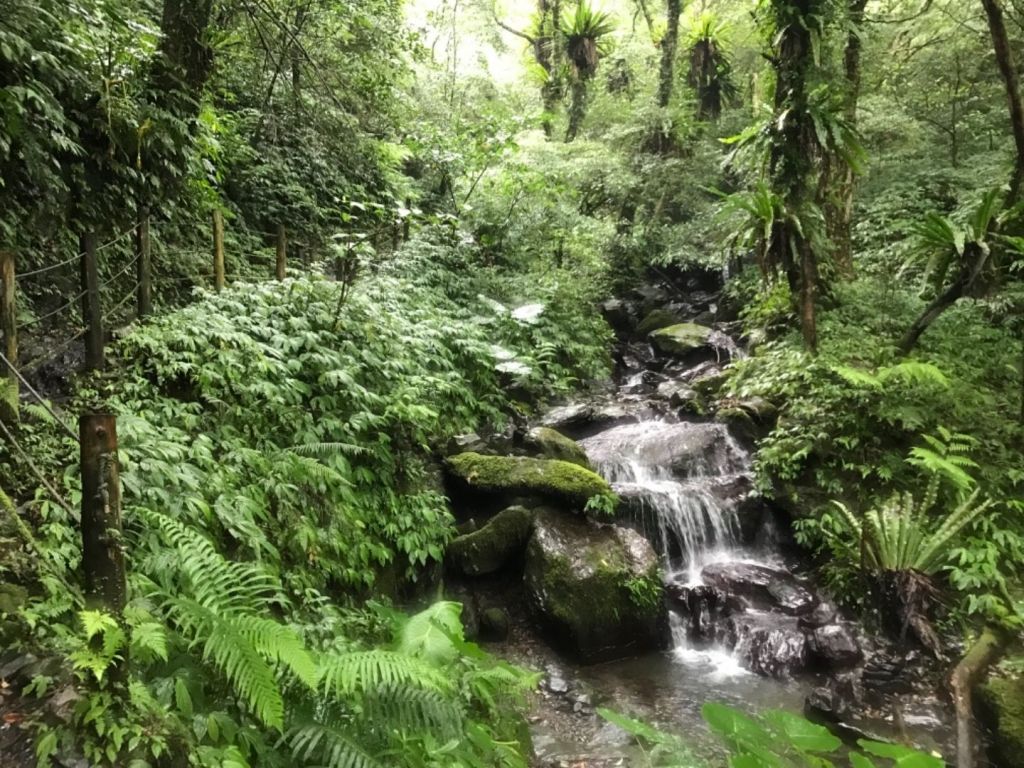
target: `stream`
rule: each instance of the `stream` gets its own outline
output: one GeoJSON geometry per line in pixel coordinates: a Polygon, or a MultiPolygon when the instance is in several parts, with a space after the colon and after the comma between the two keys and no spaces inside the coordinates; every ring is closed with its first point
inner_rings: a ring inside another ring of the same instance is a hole
{"type": "Polygon", "coordinates": [[[712,355],[667,360],[643,340],[622,343],[615,386],[590,402],[568,404],[546,414],[541,421],[577,439],[597,471],[610,481],[626,508],[618,521],[644,534],[662,558],[668,605],[668,650],[586,667],[554,654],[526,627],[513,633],[511,656],[545,670],[541,699],[533,718],[533,738],[541,766],[642,766],[625,734],[593,714],[602,705],[647,720],[684,736],[695,752],[711,758],[720,754],[699,713],[703,703],[714,700],[752,712],[778,707],[834,722],[837,732],[850,738],[865,735],[908,742],[950,758],[954,739],[949,708],[918,668],[915,654],[896,650],[840,611],[807,574],[807,564],[786,536],[787,525],[753,493],[752,444],[742,441],[724,424],[688,412],[691,387],[743,352],[716,326],[712,355]]]}

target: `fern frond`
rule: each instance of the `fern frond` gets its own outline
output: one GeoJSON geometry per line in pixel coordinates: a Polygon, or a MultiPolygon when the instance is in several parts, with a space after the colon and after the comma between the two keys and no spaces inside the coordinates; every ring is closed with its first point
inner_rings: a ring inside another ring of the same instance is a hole
{"type": "Polygon", "coordinates": [[[377,690],[389,686],[403,685],[442,692],[451,692],[453,682],[443,671],[420,659],[396,652],[384,650],[371,650],[321,657],[318,684],[327,696],[348,697],[355,693],[377,690]]]}
{"type": "Polygon", "coordinates": [[[286,740],[292,750],[293,757],[303,764],[314,764],[321,765],[325,768],[384,768],[383,764],[379,762],[362,747],[351,734],[339,728],[320,724],[306,724],[290,730],[286,736],[286,740]]]}

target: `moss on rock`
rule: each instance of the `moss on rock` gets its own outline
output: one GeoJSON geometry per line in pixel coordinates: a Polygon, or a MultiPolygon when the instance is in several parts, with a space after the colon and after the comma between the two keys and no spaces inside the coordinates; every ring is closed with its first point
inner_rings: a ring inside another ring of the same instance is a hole
{"type": "Polygon", "coordinates": [[[545,457],[569,462],[592,470],[591,465],[584,450],[574,441],[551,427],[542,427],[531,429],[527,436],[527,444],[539,452],[545,457]]]}
{"type": "Polygon", "coordinates": [[[537,495],[566,503],[577,509],[584,508],[588,500],[595,496],[612,496],[613,492],[607,481],[590,470],[566,461],[516,457],[485,456],[475,453],[463,453],[448,459],[448,468],[451,475],[471,489],[483,492],[507,494],[511,497],[537,495]]]}
{"type": "Polygon", "coordinates": [[[650,340],[663,353],[684,356],[707,347],[712,332],[711,328],[693,323],[681,323],[653,331],[649,335],[650,340]]]}
{"type": "Polygon", "coordinates": [[[654,309],[646,315],[637,327],[637,333],[642,336],[646,336],[653,332],[680,323],[680,316],[672,311],[664,309],[654,309]]]}
{"type": "Polygon", "coordinates": [[[557,642],[584,661],[602,661],[660,647],[663,611],[661,572],[657,557],[648,541],[633,530],[611,525],[599,525],[583,519],[570,517],[553,510],[541,510],[538,515],[533,535],[527,548],[525,580],[532,605],[557,642]]]}
{"type": "Polygon", "coordinates": [[[979,703],[983,711],[985,720],[992,733],[992,747],[995,760],[993,764],[1005,768],[1024,768],[1024,678],[993,677],[979,688],[979,703]]]}
{"type": "Polygon", "coordinates": [[[451,568],[462,575],[471,576],[485,575],[497,572],[514,560],[524,549],[532,531],[533,513],[521,506],[514,506],[500,512],[479,530],[457,537],[447,546],[446,561],[451,568]]]}

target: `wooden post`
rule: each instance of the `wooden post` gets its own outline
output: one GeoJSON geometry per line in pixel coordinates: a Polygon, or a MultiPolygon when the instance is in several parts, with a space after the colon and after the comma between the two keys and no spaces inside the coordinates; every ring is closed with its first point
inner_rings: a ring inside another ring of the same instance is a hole
{"type": "Polygon", "coordinates": [[[86,370],[98,370],[104,366],[104,356],[102,314],[98,269],[96,237],[93,232],[85,232],[81,237],[80,244],[81,255],[80,270],[83,322],[86,326],[85,345],[86,370]]]}
{"type": "Polygon", "coordinates": [[[278,281],[284,280],[286,275],[287,257],[287,234],[284,224],[279,223],[277,228],[276,249],[276,259],[275,276],[278,281]]]}
{"type": "Polygon", "coordinates": [[[151,254],[150,231],[150,216],[144,213],[137,227],[136,232],[137,280],[138,284],[137,293],[137,317],[142,318],[150,314],[152,308],[151,299],[152,284],[151,279],[151,254]]]}
{"type": "MultiPolygon", "coordinates": [[[[16,314],[15,255],[11,252],[0,250],[0,302],[0,331],[2,331],[4,354],[13,366],[17,364],[18,350],[16,314]]],[[[10,409],[4,405],[0,399],[0,417],[16,421],[18,416],[18,395],[19,381],[13,370],[7,369],[5,373],[13,389],[10,409]]]]}
{"type": "Polygon", "coordinates": [[[214,272],[214,282],[215,290],[219,292],[224,289],[226,281],[225,275],[224,232],[224,225],[222,212],[218,209],[213,211],[213,250],[214,272]]]}
{"type": "Polygon", "coordinates": [[[93,605],[117,616],[121,615],[126,603],[126,577],[121,515],[121,492],[118,466],[116,417],[108,414],[88,414],[80,416],[80,453],[82,477],[81,526],[83,547],[82,560],[88,601],[93,605]]]}

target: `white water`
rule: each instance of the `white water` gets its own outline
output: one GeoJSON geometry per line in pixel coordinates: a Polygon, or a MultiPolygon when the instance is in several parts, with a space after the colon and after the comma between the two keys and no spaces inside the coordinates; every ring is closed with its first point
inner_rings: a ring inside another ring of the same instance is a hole
{"type": "MultiPolygon", "coordinates": [[[[633,510],[648,529],[653,521],[654,529],[644,531],[665,552],[668,580],[689,587],[703,584],[702,571],[708,564],[751,559],[741,549],[736,497],[748,488],[751,478],[750,457],[730,435],[725,425],[660,421],[645,421],[609,429],[581,442],[591,461],[617,492],[631,500],[633,510]],[[682,559],[670,563],[668,554],[678,547],[682,559]]],[[[708,667],[715,679],[750,674],[742,666],[737,655],[725,647],[693,647],[681,618],[671,613],[674,656],[683,663],[708,667]]]]}

